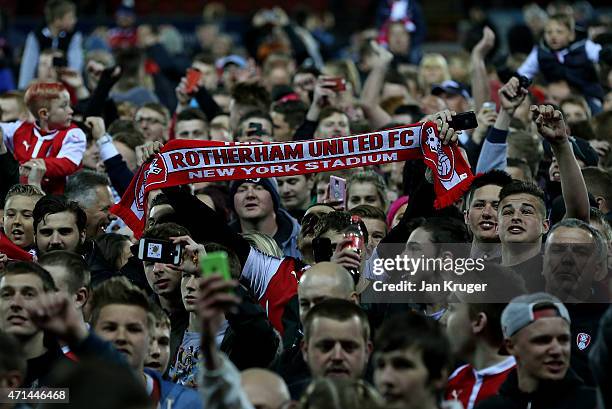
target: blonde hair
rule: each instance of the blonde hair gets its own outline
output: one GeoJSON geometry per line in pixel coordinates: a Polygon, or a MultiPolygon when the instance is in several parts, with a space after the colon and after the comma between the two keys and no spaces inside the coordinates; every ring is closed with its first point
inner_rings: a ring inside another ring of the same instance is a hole
{"type": "Polygon", "coordinates": [[[284,255],[281,249],[274,239],[270,236],[266,234],[254,231],[243,233],[242,235],[244,239],[248,241],[250,245],[264,253],[271,256],[283,259],[284,255]]]}
{"type": "Polygon", "coordinates": [[[425,65],[438,65],[442,69],[442,73],[443,77],[440,82],[446,81],[451,79],[450,73],[447,60],[442,54],[436,53],[428,53],[423,56],[419,65],[418,74],[418,81],[419,85],[427,95],[430,91],[429,87],[433,84],[426,84],[422,72],[425,65]]]}

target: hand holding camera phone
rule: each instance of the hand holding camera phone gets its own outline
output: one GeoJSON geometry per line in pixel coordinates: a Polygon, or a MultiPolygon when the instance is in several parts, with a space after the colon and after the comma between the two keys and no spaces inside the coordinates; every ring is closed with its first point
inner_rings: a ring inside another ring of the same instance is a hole
{"type": "Polygon", "coordinates": [[[330,203],[340,203],[343,209],[346,204],[346,180],[342,178],[332,175],[330,176],[329,193],[329,197],[330,203]]]}
{"type": "Polygon", "coordinates": [[[220,275],[225,281],[229,281],[232,279],[230,269],[228,257],[227,253],[223,251],[219,251],[217,252],[212,252],[205,255],[200,256],[200,266],[203,277],[214,275],[220,275]]]}
{"type": "Polygon", "coordinates": [[[478,127],[478,122],[476,117],[476,113],[473,111],[467,111],[454,115],[449,123],[449,127],[455,130],[455,131],[473,129],[478,127]]]}
{"type": "Polygon", "coordinates": [[[143,238],[139,241],[138,248],[138,258],[143,261],[166,264],[180,265],[182,260],[182,247],[180,243],[175,243],[165,240],[143,238]]]}

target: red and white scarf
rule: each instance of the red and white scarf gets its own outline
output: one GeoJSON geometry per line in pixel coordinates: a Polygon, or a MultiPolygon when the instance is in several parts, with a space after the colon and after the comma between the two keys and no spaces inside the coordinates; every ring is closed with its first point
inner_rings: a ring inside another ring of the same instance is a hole
{"type": "Polygon", "coordinates": [[[140,237],[145,224],[146,194],[152,190],[191,183],[253,178],[278,177],[375,165],[400,161],[423,159],[433,173],[436,196],[435,208],[443,208],[458,200],[470,186],[473,176],[457,145],[441,145],[435,123],[428,122],[364,134],[331,139],[313,140],[279,143],[242,143],[213,141],[173,140],[168,142],[154,159],[140,167],[120,202],[112,208],[111,212],[122,218],[133,231],[136,237],[140,237]]]}

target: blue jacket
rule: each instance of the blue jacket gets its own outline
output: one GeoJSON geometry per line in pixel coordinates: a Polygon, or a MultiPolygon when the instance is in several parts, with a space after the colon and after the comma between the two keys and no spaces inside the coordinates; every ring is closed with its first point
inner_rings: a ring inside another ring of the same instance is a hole
{"type": "Polygon", "coordinates": [[[197,391],[168,381],[164,380],[159,372],[145,368],[145,372],[160,384],[160,396],[159,409],[201,409],[203,406],[200,396],[197,391]]]}

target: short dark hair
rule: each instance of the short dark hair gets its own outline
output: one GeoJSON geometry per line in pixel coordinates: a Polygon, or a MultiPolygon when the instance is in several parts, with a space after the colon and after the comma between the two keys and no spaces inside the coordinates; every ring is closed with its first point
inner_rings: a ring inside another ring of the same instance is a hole
{"type": "Polygon", "coordinates": [[[165,193],[158,193],[151,201],[151,203],[149,207],[152,208],[159,205],[163,205],[165,204],[170,205],[170,201],[168,197],[165,193]]]}
{"type": "Polygon", "coordinates": [[[268,112],[262,110],[256,109],[249,111],[242,116],[239,120],[240,124],[248,119],[253,118],[259,118],[268,120],[271,123],[273,123],[271,117],[268,112]]]}
{"type": "Polygon", "coordinates": [[[533,179],[533,176],[530,168],[526,160],[521,158],[516,158],[508,157],[507,160],[506,167],[516,167],[522,170],[522,171],[529,179],[533,179]]]}
{"type": "Polygon", "coordinates": [[[82,169],[68,177],[65,189],[64,194],[69,200],[73,200],[83,207],[88,208],[95,205],[97,201],[96,189],[100,186],[109,186],[109,181],[107,175],[103,173],[88,169],[82,169]]]}
{"type": "Polygon", "coordinates": [[[200,120],[207,124],[207,119],[204,113],[200,109],[194,108],[183,109],[176,117],[176,122],[191,120],[200,120]]]}
{"type": "Polygon", "coordinates": [[[190,236],[188,229],[178,224],[174,223],[161,223],[153,226],[145,230],[141,238],[157,239],[162,240],[169,240],[170,237],[185,236],[185,235],[190,236]]]}
{"type": "Polygon", "coordinates": [[[321,121],[337,113],[340,114],[345,115],[348,119],[348,115],[343,111],[337,108],[329,106],[327,106],[322,109],[319,116],[319,121],[321,121]]]}
{"type": "Polygon", "coordinates": [[[382,209],[369,205],[363,204],[355,207],[349,210],[349,214],[358,216],[363,219],[364,218],[373,219],[382,221],[386,223],[386,218],[385,213],[382,209]]]}
{"type": "Polygon", "coordinates": [[[124,132],[139,132],[134,122],[135,121],[124,119],[117,119],[110,124],[107,130],[108,134],[113,135],[124,132]]]}
{"type": "Polygon", "coordinates": [[[163,104],[156,102],[148,102],[139,107],[137,110],[138,111],[144,108],[152,110],[164,117],[164,125],[167,125],[170,119],[170,113],[168,109],[163,104]]]}
{"type": "Polygon", "coordinates": [[[5,374],[10,371],[17,371],[25,377],[27,366],[25,355],[21,345],[16,338],[12,335],[0,330],[0,376],[5,374]]]}
{"type": "Polygon", "coordinates": [[[287,101],[280,103],[274,103],[272,107],[272,111],[283,115],[285,120],[292,129],[296,129],[298,127],[303,123],[308,109],[306,105],[301,101],[287,101]]]}
{"type": "Polygon", "coordinates": [[[147,320],[148,328],[151,329],[154,320],[151,313],[151,308],[149,300],[145,292],[133,284],[124,276],[113,277],[103,282],[94,288],[92,299],[91,322],[92,326],[96,325],[100,313],[103,307],[114,304],[137,306],[143,308],[147,313],[147,320]]]}
{"type": "Polygon", "coordinates": [[[65,267],[68,272],[68,288],[71,293],[76,293],[80,287],[90,288],[91,274],[89,267],[81,255],[70,251],[62,250],[56,250],[46,253],[41,256],[38,261],[40,265],[57,266],[65,267]]]}
{"type": "Polygon", "coordinates": [[[540,187],[533,183],[529,182],[518,181],[514,180],[509,184],[503,187],[499,194],[499,198],[500,202],[507,197],[511,195],[520,194],[527,194],[537,198],[541,206],[541,213],[543,217],[546,217],[546,213],[545,196],[543,191],[540,187]]]}
{"type": "Polygon", "coordinates": [[[304,339],[307,343],[312,331],[312,324],[315,318],[326,318],[340,321],[344,321],[356,317],[361,321],[363,336],[366,343],[370,338],[370,327],[367,315],[358,305],[350,301],[342,299],[329,299],[321,302],[312,307],[307,313],[303,323],[304,331],[304,339]]]}
{"type": "MultiPolygon", "coordinates": [[[[351,213],[343,211],[334,211],[323,215],[319,219],[314,230],[314,237],[318,238],[329,231],[334,231],[343,232],[351,223],[351,213]]],[[[362,220],[359,222],[364,235],[364,242],[368,244],[369,235],[366,227],[362,220]]]]}
{"type": "Polygon", "coordinates": [[[237,105],[238,104],[244,106],[249,106],[253,108],[268,111],[271,101],[270,93],[261,85],[248,83],[237,83],[232,90],[231,95],[237,105]]]}
{"type": "Polygon", "coordinates": [[[475,191],[480,188],[489,185],[493,185],[503,187],[509,184],[513,181],[512,177],[506,172],[501,170],[494,169],[476,176],[473,180],[467,193],[466,192],[465,208],[469,210],[470,203],[472,198],[475,191]]]}
{"type": "Polygon", "coordinates": [[[76,219],[77,229],[81,232],[85,230],[87,223],[87,215],[77,202],[68,200],[65,196],[53,195],[45,195],[36,204],[33,211],[33,222],[34,232],[36,232],[38,224],[49,214],[54,214],[68,211],[73,214],[76,219]]]}
{"type": "Polygon", "coordinates": [[[29,274],[33,274],[37,276],[41,279],[43,286],[43,291],[48,292],[56,291],[58,290],[52,277],[49,272],[39,265],[30,261],[14,261],[7,264],[4,270],[0,272],[0,279],[4,277],[9,276],[29,274]]]}
{"type": "Polygon", "coordinates": [[[111,268],[117,268],[117,263],[123,251],[123,247],[129,240],[128,236],[115,233],[104,233],[104,234],[97,236],[94,240],[102,256],[111,268]]]}
{"type": "Polygon", "coordinates": [[[451,359],[449,342],[444,332],[437,321],[415,312],[407,312],[395,315],[383,323],[378,332],[375,339],[375,352],[387,353],[408,348],[412,348],[421,351],[422,359],[428,371],[428,380],[432,381],[443,377],[451,359]]]}
{"type": "Polygon", "coordinates": [[[113,134],[113,141],[123,143],[131,149],[135,151],[138,146],[145,144],[145,139],[143,135],[140,131],[135,130],[131,131],[121,131],[113,134]]]}

